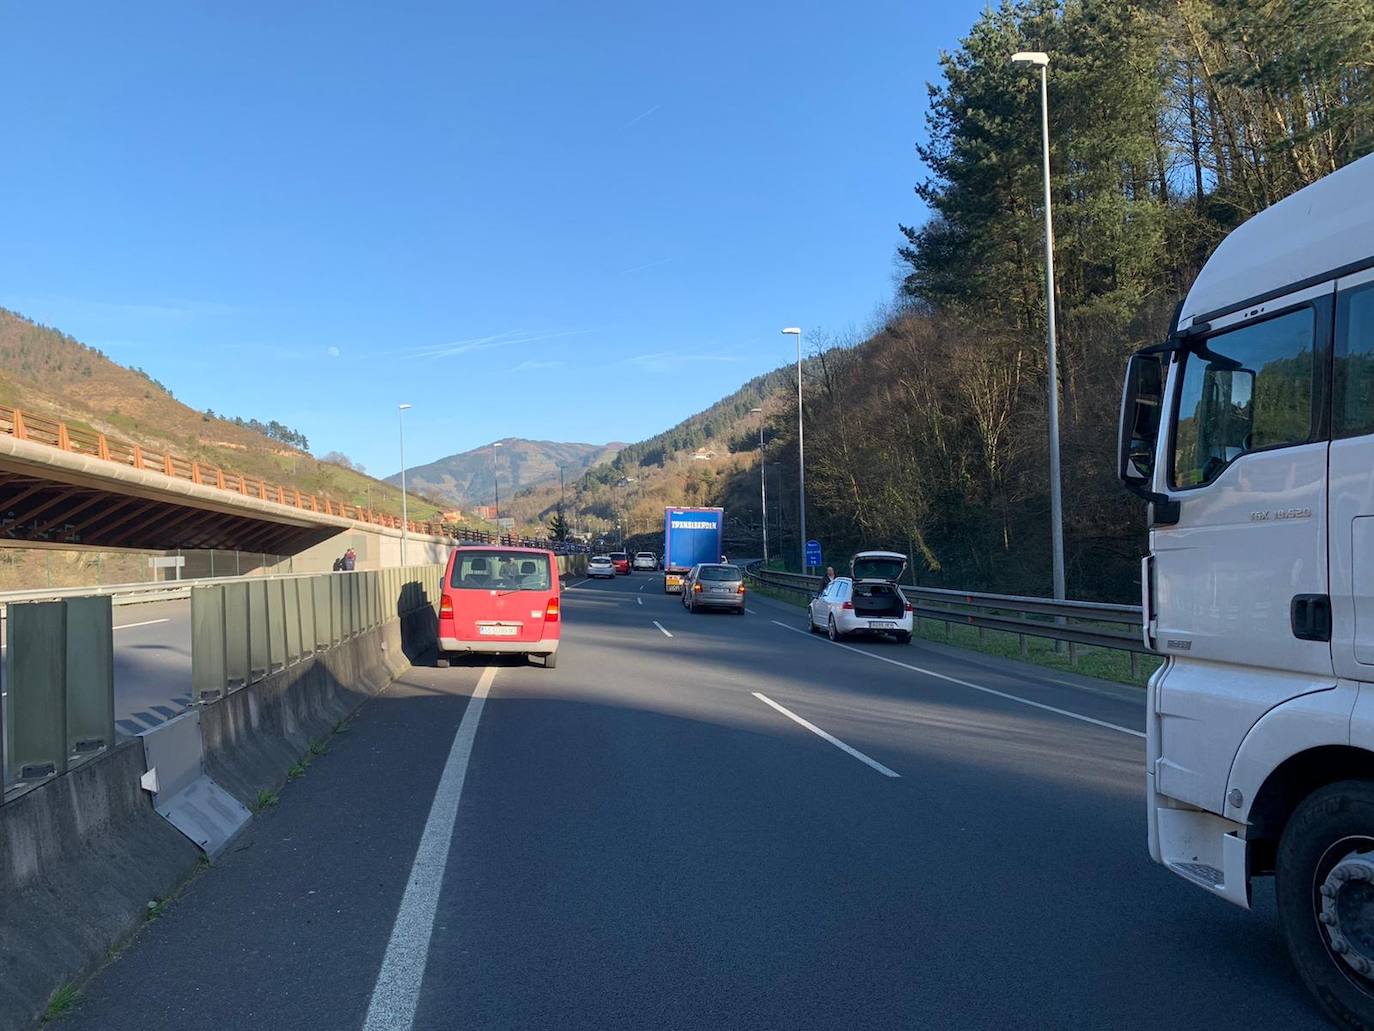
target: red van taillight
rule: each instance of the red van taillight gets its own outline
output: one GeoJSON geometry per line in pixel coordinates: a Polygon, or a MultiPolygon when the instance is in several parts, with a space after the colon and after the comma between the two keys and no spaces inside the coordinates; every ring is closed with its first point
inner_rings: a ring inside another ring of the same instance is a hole
{"type": "Polygon", "coordinates": [[[544,617],[546,622],[555,622],[559,621],[560,606],[559,599],[553,597],[547,604],[544,617]]]}
{"type": "Polygon", "coordinates": [[[452,598],[446,594],[441,597],[439,612],[440,619],[453,617],[453,607],[452,598]]]}
{"type": "Polygon", "coordinates": [[[695,583],[693,587],[694,593],[698,593],[702,592],[703,588],[700,583],[695,583]]]}

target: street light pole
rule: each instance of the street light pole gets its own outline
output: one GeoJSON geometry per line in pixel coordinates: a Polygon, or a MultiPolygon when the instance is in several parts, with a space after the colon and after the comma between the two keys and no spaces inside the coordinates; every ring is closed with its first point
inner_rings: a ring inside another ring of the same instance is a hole
{"type": "Polygon", "coordinates": [[[1045,253],[1046,329],[1048,376],[1048,412],[1053,578],[1054,598],[1063,600],[1066,596],[1064,558],[1060,457],[1059,406],[1057,371],[1055,284],[1053,257],[1053,241],[1047,81],[1048,55],[1042,52],[1019,52],[1011,58],[1014,63],[1029,64],[1040,68],[1040,76],[1045,253]]]}
{"type": "Polygon", "coordinates": [[[797,344],[797,378],[798,412],[799,504],[800,543],[802,558],[801,567],[804,573],[809,571],[806,561],[806,544],[807,540],[806,525],[804,446],[804,422],[802,404],[802,332],[800,328],[792,327],[781,330],[786,335],[795,335],[797,344]]]}
{"type": "Polygon", "coordinates": [[[503,445],[499,440],[492,443],[494,499],[496,535],[499,543],[501,535],[499,496],[499,471],[496,459],[496,449],[503,445]]]}
{"type": "Polygon", "coordinates": [[[406,567],[406,555],[408,535],[408,509],[406,487],[406,466],[404,452],[404,412],[413,406],[409,403],[403,403],[398,406],[399,447],[401,471],[400,475],[402,498],[402,527],[400,565],[406,567]]]}
{"type": "MultiPolygon", "coordinates": [[[[760,473],[761,495],[761,516],[763,559],[766,568],[768,562],[767,508],[766,493],[766,465],[764,433],[764,426],[761,420],[759,431],[760,473]]],[[[762,408],[755,408],[751,410],[751,414],[762,414],[762,408]]]]}

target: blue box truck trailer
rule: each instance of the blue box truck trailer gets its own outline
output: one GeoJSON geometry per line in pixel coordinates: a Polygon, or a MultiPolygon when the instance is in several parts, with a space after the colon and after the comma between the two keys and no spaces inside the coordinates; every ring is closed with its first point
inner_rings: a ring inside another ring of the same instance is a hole
{"type": "Polygon", "coordinates": [[[681,593],[684,575],[696,564],[720,561],[723,551],[723,512],[722,508],[670,507],[665,509],[663,560],[665,593],[681,593]]]}

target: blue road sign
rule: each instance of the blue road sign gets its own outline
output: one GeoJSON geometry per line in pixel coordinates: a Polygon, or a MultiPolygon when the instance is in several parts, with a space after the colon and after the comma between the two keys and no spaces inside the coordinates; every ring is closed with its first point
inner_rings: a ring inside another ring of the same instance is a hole
{"type": "Polygon", "coordinates": [[[813,539],[807,541],[805,545],[805,562],[808,567],[819,567],[822,562],[822,554],[820,542],[813,539]]]}

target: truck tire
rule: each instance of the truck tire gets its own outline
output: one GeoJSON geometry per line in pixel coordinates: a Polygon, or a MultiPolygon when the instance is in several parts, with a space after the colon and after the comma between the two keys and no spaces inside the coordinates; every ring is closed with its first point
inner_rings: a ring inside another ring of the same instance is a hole
{"type": "Polygon", "coordinates": [[[1277,852],[1275,886],[1281,930],[1292,959],[1304,984],[1338,1026],[1350,1028],[1374,1028],[1374,782],[1352,780],[1333,783],[1312,793],[1297,807],[1284,829],[1277,852]]]}

